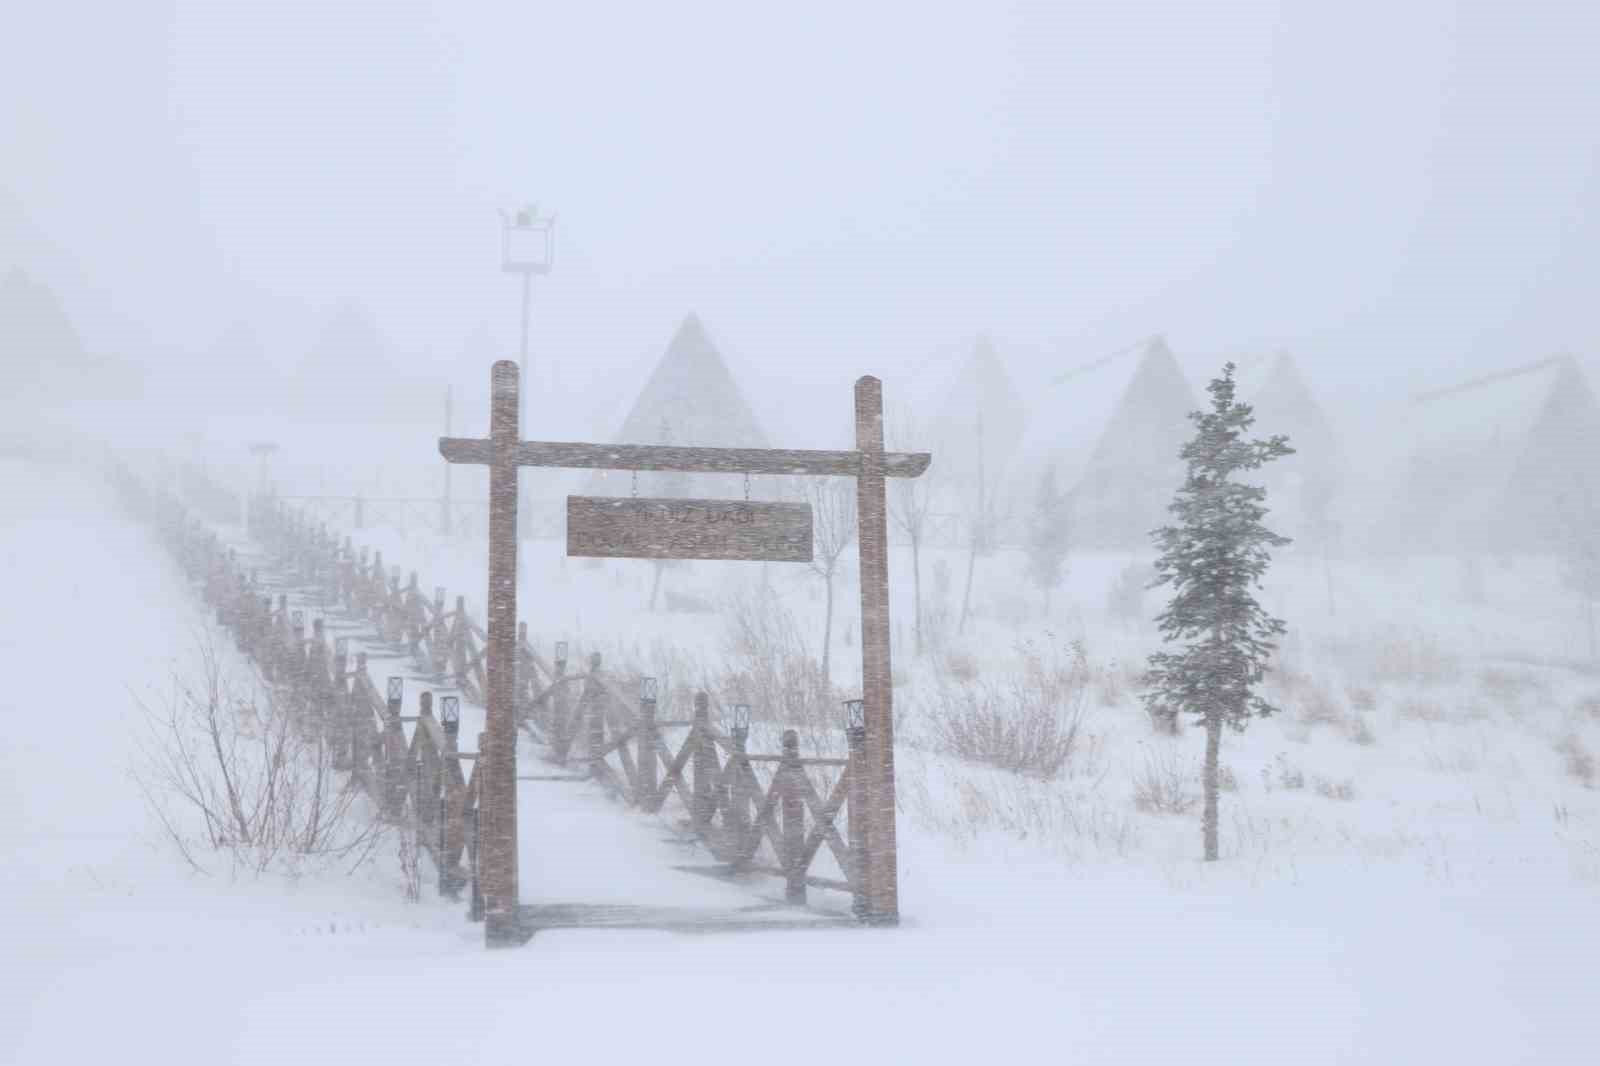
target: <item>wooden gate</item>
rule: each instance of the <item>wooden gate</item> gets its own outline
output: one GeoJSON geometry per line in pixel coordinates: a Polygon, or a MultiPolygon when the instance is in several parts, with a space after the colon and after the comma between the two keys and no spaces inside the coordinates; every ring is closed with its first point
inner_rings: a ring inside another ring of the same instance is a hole
{"type": "MultiPolygon", "coordinates": [[[[485,439],[440,438],[439,451],[449,463],[488,465],[490,503],[486,690],[487,724],[478,770],[483,821],[481,863],[488,945],[520,944],[530,933],[519,909],[516,824],[517,648],[517,471],[523,466],[612,470],[854,477],[857,483],[863,672],[859,756],[852,756],[826,801],[810,785],[793,739],[788,736],[766,783],[752,770],[757,757],[737,752],[732,734],[719,741],[697,709],[687,740],[673,753],[641,712],[631,728],[613,729],[608,749],[605,713],[590,713],[592,773],[643,804],[659,806],[672,793],[690,805],[697,831],[717,855],[749,865],[763,841],[777,853],[793,899],[802,897],[811,860],[826,842],[857,896],[861,921],[893,925],[898,919],[885,477],[918,477],[929,467],[929,454],[884,452],[881,381],[868,375],[855,382],[856,451],[704,448],[526,441],[520,438],[518,367],[502,360],[491,369],[490,435],[485,439]],[[843,841],[832,823],[853,789],[850,842],[843,841]],[[615,755],[621,777],[603,760],[615,755]],[[812,829],[805,830],[805,811],[812,812],[812,829]],[[653,779],[660,759],[666,775],[653,779]]],[[[761,530],[730,522],[725,536],[694,524],[693,505],[728,501],[654,500],[655,510],[633,508],[630,517],[597,536],[603,555],[651,558],[795,558],[793,542],[764,543],[761,530]]],[[[747,504],[757,524],[791,533],[794,527],[747,504]]],[[[571,497],[590,514],[603,513],[602,501],[571,497]]],[[[596,537],[581,541],[582,551],[595,552],[596,537]]]]}

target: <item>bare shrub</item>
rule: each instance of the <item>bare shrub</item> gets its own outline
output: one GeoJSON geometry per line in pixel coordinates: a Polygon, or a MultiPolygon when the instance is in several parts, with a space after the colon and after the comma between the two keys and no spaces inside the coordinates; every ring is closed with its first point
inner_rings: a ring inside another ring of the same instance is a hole
{"type": "Polygon", "coordinates": [[[1461,676],[1462,668],[1459,658],[1441,647],[1434,639],[1420,632],[1393,632],[1379,643],[1372,657],[1370,672],[1373,679],[1380,682],[1438,684],[1457,680],[1461,676]]]}
{"type": "Polygon", "coordinates": [[[1124,705],[1128,700],[1132,691],[1139,686],[1142,671],[1131,665],[1113,661],[1104,667],[1094,671],[1095,692],[1098,703],[1106,708],[1124,705]]]}
{"type": "Polygon", "coordinates": [[[418,902],[421,898],[421,849],[418,842],[414,818],[413,825],[397,831],[398,845],[397,859],[401,876],[402,892],[405,899],[410,902],[418,902]]]}
{"type": "Polygon", "coordinates": [[[1313,779],[1313,790],[1319,795],[1325,798],[1343,801],[1349,801],[1354,799],[1355,795],[1353,780],[1347,779],[1342,781],[1318,776],[1313,779]]]}
{"type": "Polygon", "coordinates": [[[1600,776],[1595,756],[1587,747],[1576,733],[1569,733],[1557,744],[1556,749],[1564,758],[1566,772],[1586,788],[1594,789],[1600,776]]]}
{"type": "Polygon", "coordinates": [[[952,679],[961,683],[971,683],[979,677],[979,668],[976,658],[968,652],[954,651],[947,652],[944,658],[944,672],[952,679]]]}
{"type": "Polygon", "coordinates": [[[1346,723],[1345,730],[1346,737],[1353,743],[1362,746],[1373,746],[1376,742],[1376,737],[1367,719],[1361,714],[1350,715],[1346,723]]]}
{"type": "Polygon", "coordinates": [[[1278,786],[1286,790],[1296,790],[1303,789],[1306,783],[1303,771],[1289,762],[1284,755],[1280,754],[1275,758],[1276,772],[1276,782],[1278,786]]]}
{"type": "Polygon", "coordinates": [[[1365,713],[1375,711],[1377,704],[1376,695],[1371,688],[1356,686],[1347,690],[1347,698],[1351,706],[1355,711],[1365,713]]]}
{"type": "Polygon", "coordinates": [[[1600,691],[1586,695],[1578,700],[1575,707],[1578,711],[1592,718],[1600,719],[1600,691]]]}
{"type": "Polygon", "coordinates": [[[1345,714],[1335,697],[1325,688],[1307,677],[1301,684],[1295,704],[1301,721],[1309,726],[1329,725],[1342,726],[1345,722],[1345,714]]]}
{"type": "Polygon", "coordinates": [[[947,753],[967,761],[1047,779],[1055,777],[1068,765],[1081,742],[1088,672],[1083,646],[1074,642],[1067,656],[1051,655],[1048,659],[1030,644],[1022,646],[1023,670],[1006,680],[959,686],[941,686],[928,709],[928,722],[934,744],[947,753]]]}
{"type": "Polygon", "coordinates": [[[1113,856],[1125,858],[1139,848],[1139,826],[1132,814],[1082,794],[1024,776],[970,769],[912,753],[897,766],[901,810],[925,827],[967,843],[1004,834],[1047,844],[1076,859],[1113,856]]]}
{"type": "Polygon", "coordinates": [[[802,739],[815,754],[831,751],[841,743],[837,695],[816,658],[809,652],[795,618],[772,591],[749,585],[726,600],[724,614],[728,632],[723,648],[728,661],[713,685],[725,698],[750,704],[755,717],[798,729],[802,739]]]}
{"type": "Polygon", "coordinates": [[[1221,764],[1218,769],[1218,787],[1221,792],[1237,792],[1239,787],[1238,779],[1231,767],[1221,764]]]}
{"type": "Polygon", "coordinates": [[[1450,717],[1443,704],[1433,700],[1411,699],[1401,704],[1398,710],[1399,718],[1428,723],[1439,723],[1448,721],[1450,717]]]}
{"type": "Polygon", "coordinates": [[[381,821],[356,784],[334,771],[331,746],[280,703],[235,684],[223,670],[212,644],[201,642],[196,678],[174,675],[171,693],[159,703],[137,702],[143,727],[132,772],[144,799],[178,853],[195,871],[212,873],[223,863],[236,871],[298,873],[310,865],[345,864],[352,870],[368,859],[382,835],[381,821]]]}
{"type": "Polygon", "coordinates": [[[1164,745],[1154,750],[1148,751],[1141,767],[1134,775],[1134,805],[1141,812],[1156,814],[1182,814],[1193,808],[1200,798],[1194,768],[1186,764],[1175,750],[1164,745]]]}
{"type": "Polygon", "coordinates": [[[1458,743],[1440,747],[1430,743],[1424,751],[1424,760],[1429,769],[1444,773],[1472,773],[1478,770],[1482,763],[1482,752],[1470,746],[1458,743]]]}
{"type": "Polygon", "coordinates": [[[1175,737],[1182,733],[1182,723],[1179,710],[1175,705],[1165,704],[1145,703],[1145,708],[1153,732],[1160,736],[1175,737]]]}
{"type": "Polygon", "coordinates": [[[1513,671],[1502,668],[1490,667],[1481,671],[1478,678],[1479,686],[1493,703],[1504,706],[1513,706],[1520,703],[1525,696],[1542,694],[1547,686],[1541,679],[1527,671],[1513,671]]]}
{"type": "Polygon", "coordinates": [[[1275,659],[1267,669],[1265,679],[1267,684],[1277,692],[1281,698],[1291,698],[1307,689],[1316,687],[1316,681],[1309,674],[1285,667],[1280,659],[1275,659]]]}

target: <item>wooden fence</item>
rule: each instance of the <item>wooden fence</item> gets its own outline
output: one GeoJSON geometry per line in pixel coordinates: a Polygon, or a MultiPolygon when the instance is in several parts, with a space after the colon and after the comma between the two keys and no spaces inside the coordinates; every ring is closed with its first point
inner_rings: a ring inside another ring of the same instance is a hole
{"type": "MultiPolygon", "coordinates": [[[[116,479],[130,507],[149,518],[215,614],[308,732],[333,746],[336,767],[354,774],[387,820],[416,826],[417,843],[438,869],[440,892],[453,896],[471,886],[473,919],[483,916],[475,873],[480,810],[476,753],[459,751],[459,697],[481,706],[485,689],[485,633],[458,595],[450,606],[442,586],[424,596],[415,571],[402,580],[401,569],[279,500],[258,497],[249,508],[249,534],[274,560],[270,577],[248,567],[172,492],[151,487],[123,471],[116,479]],[[349,655],[347,638],[329,638],[328,621],[373,632],[388,657],[408,660],[436,688],[452,688],[460,696],[420,692],[415,714],[404,715],[398,677],[380,694],[370,677],[366,652],[349,655]]],[[[649,815],[675,811],[681,824],[717,861],[695,869],[721,878],[764,873],[784,879],[788,902],[805,903],[808,887],[848,892],[857,917],[866,917],[864,727],[857,718],[844,723],[845,757],[801,757],[797,732],[758,724],[759,735],[776,740],[776,752],[751,752],[752,710],[698,692],[688,718],[661,719],[655,679],[605,669],[600,653],[589,654],[585,670],[571,671],[564,641],[548,659],[534,647],[522,622],[518,630],[515,690],[518,725],[547,762],[564,768],[561,774],[521,774],[522,780],[593,780],[630,807],[649,815]],[[730,727],[723,731],[712,723],[713,704],[730,727]],[[824,852],[836,870],[812,871],[824,852]]],[[[175,482],[185,494],[202,480],[192,471],[175,482]]]]}

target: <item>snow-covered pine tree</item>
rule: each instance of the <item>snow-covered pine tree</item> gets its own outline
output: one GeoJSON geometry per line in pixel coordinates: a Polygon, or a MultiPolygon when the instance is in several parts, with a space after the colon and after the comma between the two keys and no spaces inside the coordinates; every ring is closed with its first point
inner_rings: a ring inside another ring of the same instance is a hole
{"type": "Polygon", "coordinates": [[[1065,496],[1058,490],[1054,469],[1047,469],[1042,476],[1027,527],[1026,556],[1026,571],[1028,576],[1043,592],[1045,613],[1049,612],[1052,592],[1061,581],[1070,545],[1070,521],[1065,496]]]}
{"type": "Polygon", "coordinates": [[[1190,713],[1206,728],[1203,830],[1205,860],[1218,858],[1219,748],[1224,723],[1242,732],[1252,717],[1269,715],[1276,709],[1254,691],[1286,625],[1262,609],[1253,594],[1270,562],[1270,549],[1290,543],[1264,526],[1266,489],[1234,478],[1294,452],[1283,435],[1255,441],[1242,436],[1255,421],[1250,405],[1235,402],[1234,363],[1208,385],[1212,410],[1190,413],[1197,433],[1179,452],[1188,469],[1169,509],[1176,521],[1151,533],[1160,554],[1152,587],[1173,586],[1172,599],[1157,620],[1164,640],[1182,649],[1151,654],[1144,701],[1154,718],[1190,713]]]}

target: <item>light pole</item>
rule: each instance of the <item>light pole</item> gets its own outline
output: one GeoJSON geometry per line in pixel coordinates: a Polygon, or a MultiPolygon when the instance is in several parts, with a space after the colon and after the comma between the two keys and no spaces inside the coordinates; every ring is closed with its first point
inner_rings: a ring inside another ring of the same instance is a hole
{"type": "MultiPolygon", "coordinates": [[[[501,211],[502,229],[502,271],[520,276],[522,293],[519,363],[521,381],[518,434],[524,437],[529,431],[527,408],[533,388],[529,362],[529,324],[531,305],[531,281],[533,276],[549,274],[553,261],[555,215],[539,215],[538,205],[528,205],[513,213],[501,211]]],[[[527,495],[523,494],[521,512],[529,514],[527,495]]]]}
{"type": "Polygon", "coordinates": [[[267,495],[269,490],[268,471],[268,462],[271,456],[278,450],[278,446],[271,442],[260,442],[250,445],[249,451],[259,459],[259,486],[258,490],[262,496],[267,495]]]}
{"type": "MultiPolygon", "coordinates": [[[[277,444],[270,442],[259,442],[249,445],[249,451],[259,459],[259,480],[258,499],[264,501],[269,493],[268,464],[270,457],[279,449],[277,444]]],[[[246,520],[248,524],[253,518],[249,506],[246,507],[246,520]]]]}

